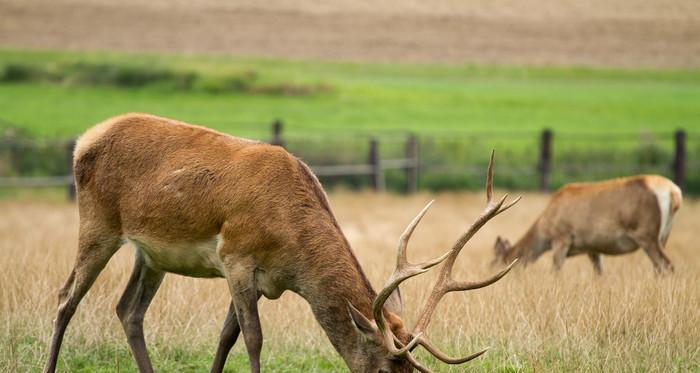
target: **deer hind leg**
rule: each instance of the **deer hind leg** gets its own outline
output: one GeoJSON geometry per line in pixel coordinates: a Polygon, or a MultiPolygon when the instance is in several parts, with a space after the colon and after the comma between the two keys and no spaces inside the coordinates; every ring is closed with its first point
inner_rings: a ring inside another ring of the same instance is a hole
{"type": "Polygon", "coordinates": [[[588,256],[592,263],[596,274],[599,275],[603,274],[602,273],[602,266],[601,255],[597,253],[588,253],[588,256]]]}
{"type": "MultiPolygon", "coordinates": [[[[244,340],[248,354],[252,373],[260,373],[260,353],[262,348],[263,338],[258,312],[257,303],[259,296],[256,285],[255,276],[255,265],[252,261],[232,255],[223,258],[224,265],[227,273],[227,279],[232,297],[232,301],[238,325],[243,334],[244,340]]],[[[235,327],[230,331],[235,332],[235,327]]],[[[223,348],[228,347],[224,344],[223,348]]]]}
{"type": "Polygon", "coordinates": [[[109,260],[121,245],[120,233],[114,232],[108,234],[103,230],[87,229],[81,226],[78,253],[74,267],[67,280],[59,292],[59,302],[57,314],[54,324],[48,360],[44,369],[44,373],[51,373],[55,371],[59,352],[66,328],[76,310],[78,305],[109,260]]]}
{"type": "Polygon", "coordinates": [[[570,240],[566,239],[556,240],[552,242],[553,254],[553,263],[555,271],[559,271],[562,267],[565,260],[568,255],[571,244],[570,240]]]}
{"type": "Polygon", "coordinates": [[[651,260],[657,273],[661,273],[660,274],[674,271],[674,267],[670,261],[663,252],[662,249],[663,246],[659,239],[651,239],[646,242],[641,244],[645,252],[651,260]]]}
{"type": "Polygon", "coordinates": [[[126,288],[117,306],[116,311],[125,332],[131,350],[140,372],[145,373],[151,373],[153,370],[148,354],[143,333],[143,322],[144,316],[164,277],[164,272],[150,268],[146,263],[139,249],[137,247],[135,263],[132,273],[126,288]]]}

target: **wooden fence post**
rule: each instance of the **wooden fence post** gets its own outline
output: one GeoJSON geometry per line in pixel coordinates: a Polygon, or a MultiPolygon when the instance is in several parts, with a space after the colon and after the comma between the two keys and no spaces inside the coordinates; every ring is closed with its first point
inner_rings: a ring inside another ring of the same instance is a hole
{"type": "Polygon", "coordinates": [[[419,165],[418,150],[418,142],[415,134],[408,134],[405,152],[405,157],[409,163],[406,168],[406,193],[414,193],[417,191],[418,179],[418,169],[419,165]]]}
{"type": "Polygon", "coordinates": [[[281,120],[277,119],[272,124],[272,138],[271,143],[272,145],[276,145],[284,147],[285,146],[284,142],[282,138],[283,123],[281,120]]]}
{"type": "Polygon", "coordinates": [[[74,201],[76,198],[76,185],[73,170],[73,160],[74,150],[76,143],[77,139],[73,139],[68,141],[65,145],[65,156],[67,164],[68,174],[69,172],[70,181],[67,186],[67,196],[70,201],[74,201]]]}
{"type": "Polygon", "coordinates": [[[672,166],[673,170],[673,179],[676,184],[683,190],[685,182],[686,160],[686,131],[680,129],[675,132],[675,151],[674,158],[672,166]]]}
{"type": "Polygon", "coordinates": [[[379,141],[375,138],[371,138],[369,145],[370,145],[369,152],[369,163],[371,167],[371,178],[370,182],[371,186],[374,191],[384,191],[384,181],[383,174],[380,162],[379,147],[379,141]]]}
{"type": "Polygon", "coordinates": [[[544,192],[549,191],[549,187],[551,168],[552,146],[552,140],[553,134],[551,130],[546,129],[541,133],[540,152],[540,156],[538,168],[540,175],[540,191],[544,192]]]}

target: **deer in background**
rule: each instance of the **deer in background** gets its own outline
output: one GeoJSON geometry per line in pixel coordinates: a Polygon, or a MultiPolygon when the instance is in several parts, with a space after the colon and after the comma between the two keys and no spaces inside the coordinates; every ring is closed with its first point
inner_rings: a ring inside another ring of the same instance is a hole
{"type": "Polygon", "coordinates": [[[452,267],[465,244],[487,221],[516,203],[492,200],[492,156],[487,175],[487,204],[483,212],[448,252],[436,259],[417,264],[408,263],[406,250],[409,238],[429,207],[424,208],[400,237],[396,269],[378,294],[373,290],[330,209],[327,197],[316,177],[306,165],[280,147],[236,138],[202,127],[144,114],[130,114],[110,119],[87,131],[76,144],[74,165],[80,218],[78,255],[74,267],[59,293],[59,303],[45,372],[54,372],[63,335],[76,308],[108,261],[126,240],[137,248],[133,272],[116,310],[140,372],[153,372],[144,339],[142,319],[166,272],[202,278],[222,277],[227,280],[232,298],[210,372],[222,372],[229,351],[242,331],[252,372],[260,372],[260,354],[263,340],[257,306],[260,295],[274,300],[288,289],[300,295],[310,304],[312,312],[352,372],[431,372],[410,353],[419,345],[447,364],[460,364],[481,355],[483,351],[461,358],[450,358],[429,341],[425,332],[436,305],[447,292],[472,290],[490,285],[504,276],[513,265],[482,282],[460,282],[452,279],[452,267]],[[414,329],[409,332],[401,318],[402,302],[397,288],[402,282],[444,261],[441,273],[414,329]]]}
{"type": "Polygon", "coordinates": [[[673,265],[662,251],[669,236],[674,215],[681,206],[682,196],[680,188],[668,179],[655,175],[642,175],[599,182],[570,184],[563,187],[554,194],[546,208],[520,240],[513,245],[498,236],[495,246],[495,262],[507,262],[519,257],[525,263],[534,261],[546,251],[553,250],[554,269],[560,270],[566,257],[587,254],[591,261],[597,274],[602,274],[601,254],[618,255],[630,253],[641,247],[652,261],[657,272],[673,271],[673,265]]]}

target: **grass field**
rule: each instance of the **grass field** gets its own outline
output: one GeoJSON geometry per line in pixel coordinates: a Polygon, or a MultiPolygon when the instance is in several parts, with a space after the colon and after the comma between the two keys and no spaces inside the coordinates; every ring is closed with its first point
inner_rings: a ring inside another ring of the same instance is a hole
{"type": "Polygon", "coordinates": [[[646,130],[666,133],[679,128],[695,131],[700,130],[700,70],[629,70],[541,67],[401,65],[364,64],[253,59],[213,56],[156,55],[97,52],[67,52],[0,50],[0,66],[16,63],[52,66],[69,63],[113,64],[138,68],[156,66],[177,71],[192,71],[214,80],[229,74],[254,71],[262,83],[328,84],[332,91],[306,96],[295,96],[255,94],[214,94],[199,92],[181,92],[155,87],[129,89],[98,86],[94,87],[32,83],[0,83],[0,118],[37,137],[69,137],[110,116],[126,112],[142,111],[202,124],[236,135],[267,138],[271,121],[278,118],[285,120],[287,133],[300,135],[354,132],[411,131],[433,134],[443,131],[538,131],[545,127],[573,132],[630,131],[646,130]]]}
{"type": "MultiPolygon", "coordinates": [[[[525,270],[516,270],[492,287],[464,294],[448,296],[435,313],[429,332],[439,345],[456,354],[491,346],[490,353],[466,366],[469,372],[700,372],[700,313],[696,312],[700,299],[700,265],[695,234],[700,229],[698,200],[686,199],[675,221],[666,252],[677,268],[673,276],[655,277],[650,260],[641,252],[615,258],[604,257],[604,276],[596,278],[586,257],[567,260],[561,273],[552,273],[549,254],[525,270]]],[[[72,203],[0,200],[0,271],[4,276],[0,292],[0,372],[39,372],[44,361],[59,287],[71,269],[77,241],[77,211],[72,203]]],[[[484,196],[480,193],[400,196],[340,193],[329,196],[339,220],[372,284],[381,285],[393,267],[396,240],[404,227],[429,198],[436,197],[436,203],[413,237],[410,255],[417,260],[441,254],[482,209],[484,196]]],[[[224,281],[193,279],[168,274],[146,317],[145,328],[156,371],[200,372],[208,369],[229,298],[224,281]]],[[[112,260],[84,300],[69,327],[60,360],[61,372],[130,372],[136,370],[114,310],[131,268],[133,249],[125,246],[112,260]]],[[[261,300],[261,312],[264,332],[263,369],[270,372],[296,372],[345,371],[345,367],[314,320],[308,306],[298,296],[286,294],[278,301],[261,300]]],[[[488,266],[497,234],[513,239],[521,235],[547,201],[547,195],[527,194],[521,203],[484,227],[463,252],[457,268],[459,278],[478,279],[496,270],[488,266]]],[[[411,326],[433,277],[410,280],[402,289],[411,326]]],[[[240,339],[229,359],[228,372],[246,371],[248,363],[240,339]]],[[[421,353],[419,357],[442,372],[464,371],[434,362],[421,353]]]]}

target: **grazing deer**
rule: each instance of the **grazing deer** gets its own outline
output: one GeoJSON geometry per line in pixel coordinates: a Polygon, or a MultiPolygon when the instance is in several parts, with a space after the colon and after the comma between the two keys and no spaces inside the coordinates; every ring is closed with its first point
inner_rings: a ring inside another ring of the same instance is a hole
{"type": "Polygon", "coordinates": [[[87,131],[76,144],[74,166],[80,217],[78,253],[74,268],[59,293],[59,303],[45,372],[54,372],[64,332],[79,303],[109,260],[126,240],[136,247],[135,266],[125,291],[117,305],[117,311],[139,370],[144,373],[153,371],[144,340],[143,327],[144,315],[166,272],[195,277],[224,277],[228,282],[232,300],[223,328],[211,372],[222,372],[228,353],[242,330],[252,372],[260,372],[260,353],[263,341],[257,306],[260,295],[276,300],[286,289],[296,292],[306,300],[333,345],[353,372],[431,372],[413,357],[411,350],[419,345],[447,364],[460,364],[479,356],[483,351],[461,358],[451,358],[434,346],[424,333],[436,305],[446,293],[474,289],[490,285],[505,275],[511,266],[483,282],[457,282],[451,278],[452,267],[463,246],[482,225],[517,201],[504,205],[505,197],[497,202],[492,199],[492,156],[487,179],[487,205],[482,214],[452,248],[439,258],[420,264],[407,262],[406,247],[413,230],[427,211],[427,205],[410,224],[400,239],[396,269],[383,289],[377,294],[372,288],[330,209],[326,195],[317,179],[306,165],[279,147],[232,137],[201,127],[143,114],[130,114],[113,118],[87,131]],[[414,330],[409,333],[401,318],[402,303],[397,288],[404,281],[444,261],[445,265],[414,330]]]}
{"type": "Polygon", "coordinates": [[[674,215],[681,206],[682,197],[680,188],[668,179],[655,175],[642,175],[599,182],[570,184],[563,187],[554,194],[545,209],[521,239],[514,245],[498,237],[495,246],[496,262],[501,261],[507,262],[520,257],[524,263],[533,261],[549,249],[553,250],[554,268],[559,271],[566,257],[587,253],[597,274],[602,274],[601,254],[618,255],[630,253],[642,247],[653,263],[657,272],[673,271],[672,264],[662,251],[669,236],[674,215]]]}

